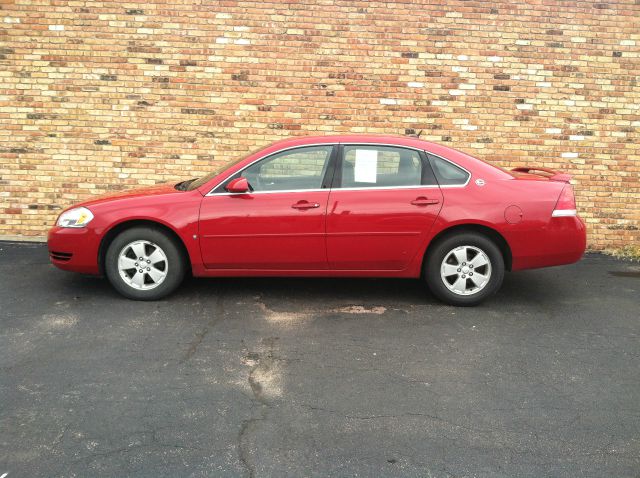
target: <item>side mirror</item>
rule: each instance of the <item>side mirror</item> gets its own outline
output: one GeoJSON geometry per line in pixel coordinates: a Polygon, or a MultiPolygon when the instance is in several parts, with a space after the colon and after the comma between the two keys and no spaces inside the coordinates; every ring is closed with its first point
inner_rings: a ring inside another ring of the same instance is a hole
{"type": "Polygon", "coordinates": [[[247,178],[240,177],[233,180],[226,185],[226,190],[231,193],[246,193],[250,191],[250,187],[247,178]]]}

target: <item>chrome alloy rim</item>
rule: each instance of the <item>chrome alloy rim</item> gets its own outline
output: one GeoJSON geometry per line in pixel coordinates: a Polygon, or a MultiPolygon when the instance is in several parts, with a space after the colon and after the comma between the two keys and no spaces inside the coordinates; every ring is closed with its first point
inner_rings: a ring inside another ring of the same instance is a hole
{"type": "Polygon", "coordinates": [[[473,246],[460,246],[447,253],[441,265],[441,278],[445,286],[452,292],[458,295],[467,296],[475,294],[481,291],[489,282],[491,275],[491,264],[489,258],[485,252],[478,248],[473,246]]]}
{"type": "Polygon", "coordinates": [[[118,256],[118,269],[121,277],[127,284],[133,288],[141,290],[149,290],[158,286],[165,280],[168,270],[168,260],[163,250],[157,245],[149,241],[143,240],[137,240],[126,245],[120,252],[118,256]]]}

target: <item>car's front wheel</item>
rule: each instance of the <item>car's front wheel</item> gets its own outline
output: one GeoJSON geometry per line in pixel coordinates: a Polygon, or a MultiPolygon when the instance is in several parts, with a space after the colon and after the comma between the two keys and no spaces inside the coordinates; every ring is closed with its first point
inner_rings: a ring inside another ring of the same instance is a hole
{"type": "Polygon", "coordinates": [[[475,306],[496,292],[502,284],[505,268],[502,253],[493,241],[482,234],[468,232],[451,235],[436,243],[430,251],[425,266],[425,275],[428,287],[435,296],[446,303],[458,306],[475,306]]]}
{"type": "Polygon", "coordinates": [[[185,273],[185,261],[179,247],[172,237],[160,230],[150,227],[136,227],[126,230],[119,234],[111,243],[108,248],[105,259],[105,271],[108,279],[115,289],[127,298],[138,300],[156,300],[168,295],[176,289],[182,281],[185,273]]]}

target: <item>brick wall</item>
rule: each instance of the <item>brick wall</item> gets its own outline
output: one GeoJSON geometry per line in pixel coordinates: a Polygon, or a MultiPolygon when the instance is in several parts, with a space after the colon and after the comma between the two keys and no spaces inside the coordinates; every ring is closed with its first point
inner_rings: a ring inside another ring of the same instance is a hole
{"type": "Polygon", "coordinates": [[[43,236],[60,209],[87,196],[131,186],[194,176],[278,138],[294,135],[357,132],[399,133],[424,129],[423,138],[450,145],[503,166],[533,164],[565,170],[575,175],[579,207],[589,224],[589,243],[592,248],[617,247],[640,242],[640,0],[594,1],[368,1],[312,0],[284,2],[267,1],[149,0],[144,2],[96,1],[1,0],[0,5],[0,176],[0,235],[43,236]]]}

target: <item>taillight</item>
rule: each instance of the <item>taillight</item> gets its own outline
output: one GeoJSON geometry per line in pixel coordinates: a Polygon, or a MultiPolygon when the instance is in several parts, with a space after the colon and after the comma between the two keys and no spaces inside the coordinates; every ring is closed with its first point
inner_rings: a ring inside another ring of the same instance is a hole
{"type": "Polygon", "coordinates": [[[571,185],[567,184],[562,191],[559,198],[551,217],[562,217],[575,216],[577,215],[575,199],[574,193],[571,185]]]}

